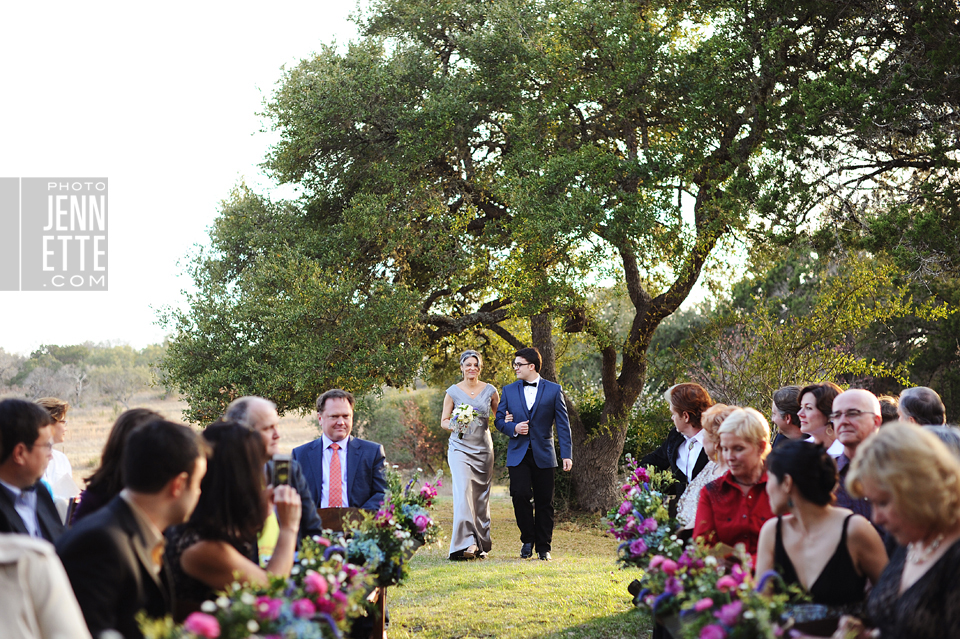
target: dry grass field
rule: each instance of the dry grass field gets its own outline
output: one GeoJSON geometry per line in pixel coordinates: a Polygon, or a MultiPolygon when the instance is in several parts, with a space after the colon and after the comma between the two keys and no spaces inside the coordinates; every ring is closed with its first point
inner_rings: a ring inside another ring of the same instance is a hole
{"type": "MultiPolygon", "coordinates": [[[[67,455],[72,465],[74,479],[80,487],[84,486],[83,478],[87,477],[98,465],[102,449],[114,421],[125,409],[118,404],[114,406],[71,407],[67,417],[67,432],[65,441],[55,447],[67,455]]],[[[302,418],[295,414],[283,416],[280,426],[282,452],[289,452],[295,447],[315,439],[319,432],[315,419],[311,416],[302,418]]],[[[183,421],[182,413],[187,403],[175,397],[163,399],[155,393],[145,393],[134,397],[129,406],[148,408],[157,412],[172,421],[183,421]]]]}

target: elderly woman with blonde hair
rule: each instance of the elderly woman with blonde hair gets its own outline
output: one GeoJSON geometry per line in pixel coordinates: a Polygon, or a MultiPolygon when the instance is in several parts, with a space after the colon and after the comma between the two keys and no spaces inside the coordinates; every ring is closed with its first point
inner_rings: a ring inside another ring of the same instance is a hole
{"type": "MultiPolygon", "coordinates": [[[[885,426],[859,446],[846,480],[847,489],[852,496],[869,498],[873,506],[873,521],[893,535],[901,546],[894,554],[869,595],[867,603],[867,624],[879,630],[882,637],[907,637],[914,639],[960,637],[960,462],[935,435],[914,425],[896,422],[885,426]]],[[[855,624],[846,618],[838,632],[850,632],[855,624]]],[[[874,636],[862,630],[861,636],[874,636]]]]}
{"type": "Polygon", "coordinates": [[[706,485],[700,493],[693,534],[697,538],[701,538],[708,544],[724,543],[731,546],[742,542],[751,555],[756,554],[759,532],[764,523],[773,516],[766,490],[767,475],[764,461],[770,450],[769,427],[763,415],[753,408],[738,408],[728,415],[718,430],[720,441],[720,456],[729,469],[724,475],[706,485]]]}

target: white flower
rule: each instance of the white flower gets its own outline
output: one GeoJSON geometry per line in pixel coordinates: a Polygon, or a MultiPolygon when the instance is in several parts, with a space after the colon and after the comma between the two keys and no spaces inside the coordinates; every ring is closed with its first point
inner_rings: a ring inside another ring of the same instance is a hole
{"type": "Polygon", "coordinates": [[[247,622],[246,626],[249,632],[257,632],[259,629],[259,624],[254,620],[252,619],[247,622]]]}
{"type": "Polygon", "coordinates": [[[207,600],[202,603],[201,607],[201,611],[208,613],[214,613],[217,609],[217,604],[212,601],[207,600]]]}
{"type": "Polygon", "coordinates": [[[752,610],[748,610],[743,613],[743,617],[746,619],[751,619],[755,618],[755,614],[752,610]]]}
{"type": "Polygon", "coordinates": [[[399,466],[396,464],[392,465],[393,469],[399,469],[399,466]]]}
{"type": "Polygon", "coordinates": [[[423,469],[421,468],[417,468],[417,472],[423,472],[423,469]]]}
{"type": "MultiPolygon", "coordinates": [[[[241,594],[240,600],[243,604],[248,605],[253,605],[257,599],[249,592],[245,592],[241,594]]],[[[253,629],[252,632],[256,631],[256,629],[253,629]]]]}
{"type": "Polygon", "coordinates": [[[705,565],[710,566],[716,566],[718,562],[716,558],[717,557],[711,556],[713,555],[709,555],[704,558],[704,561],[705,565]]]}
{"type": "Polygon", "coordinates": [[[228,608],[230,604],[230,599],[224,596],[219,596],[216,601],[216,605],[224,609],[228,608]]]}

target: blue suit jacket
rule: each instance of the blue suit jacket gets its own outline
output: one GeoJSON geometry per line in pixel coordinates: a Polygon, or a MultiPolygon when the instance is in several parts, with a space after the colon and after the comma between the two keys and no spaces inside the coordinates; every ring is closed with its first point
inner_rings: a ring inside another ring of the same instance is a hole
{"type": "MultiPolygon", "coordinates": [[[[351,437],[347,449],[347,483],[349,506],[366,509],[377,509],[383,501],[387,487],[384,469],[385,453],[381,444],[351,437]]],[[[293,449],[293,459],[299,463],[316,506],[320,508],[323,477],[323,456],[322,437],[293,449]]]]}
{"type": "Polygon", "coordinates": [[[515,466],[520,464],[528,448],[532,448],[534,460],[539,468],[558,467],[553,438],[553,426],[555,422],[562,457],[572,459],[572,437],[562,387],[541,377],[538,383],[536,399],[531,410],[527,411],[522,382],[519,380],[504,387],[495,420],[495,427],[509,437],[506,466],[515,466]],[[515,435],[515,424],[528,420],[530,429],[527,435],[515,435]],[[512,413],[514,421],[506,423],[504,415],[508,412],[512,413]]]}

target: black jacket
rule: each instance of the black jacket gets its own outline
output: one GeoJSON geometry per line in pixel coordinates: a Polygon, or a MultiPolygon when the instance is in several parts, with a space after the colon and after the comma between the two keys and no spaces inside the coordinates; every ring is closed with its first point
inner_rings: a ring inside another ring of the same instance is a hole
{"type": "MultiPolygon", "coordinates": [[[[665,442],[653,452],[645,456],[641,461],[641,465],[645,466],[650,465],[661,471],[670,470],[678,483],[673,485],[669,493],[678,496],[684,492],[688,483],[686,475],[678,469],[676,462],[678,449],[686,442],[685,437],[674,428],[672,428],[665,442]]],[[[701,447],[701,452],[694,466],[694,477],[699,474],[709,461],[705,452],[701,447]]],[[[673,512],[675,506],[670,510],[673,512]]]]}
{"type": "MultiPolygon", "coordinates": [[[[36,484],[37,502],[37,512],[41,533],[44,539],[53,543],[58,540],[65,530],[50,494],[41,481],[36,484]]],[[[4,487],[0,486],[0,532],[29,534],[20,516],[15,509],[13,495],[4,487]]]]}

